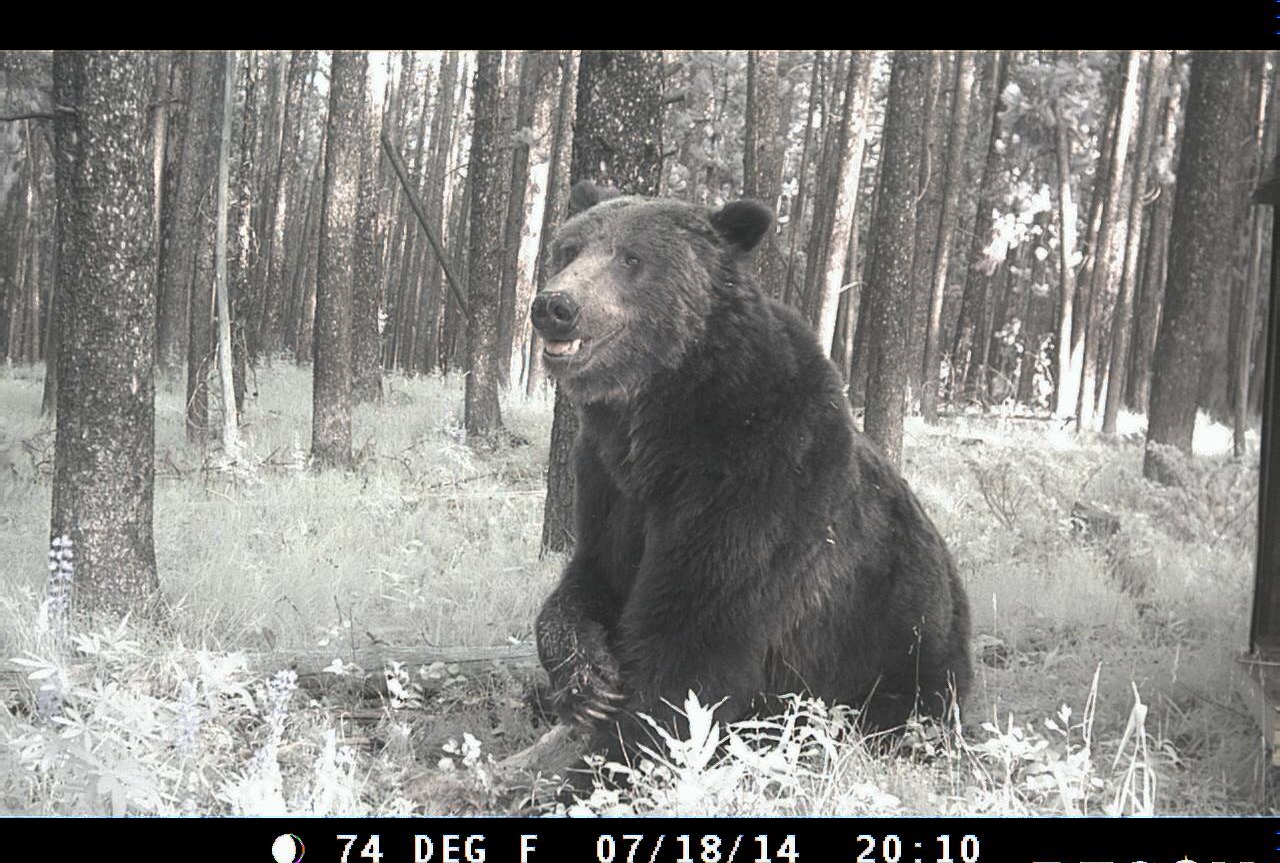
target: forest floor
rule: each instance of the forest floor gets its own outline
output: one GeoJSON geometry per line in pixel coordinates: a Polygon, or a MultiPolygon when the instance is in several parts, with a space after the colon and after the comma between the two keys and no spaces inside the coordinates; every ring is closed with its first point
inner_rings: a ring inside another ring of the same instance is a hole
{"type": "MultiPolygon", "coordinates": [[[[413,798],[412,781],[425,770],[450,770],[477,788],[470,809],[511,809],[483,789],[487,761],[527,746],[547,728],[527,705],[531,673],[501,669],[479,677],[452,666],[390,668],[390,695],[299,687],[288,675],[264,675],[248,657],[332,651],[336,661],[363,647],[530,645],[536,612],[564,561],[538,556],[551,406],[548,394],[505,396],[502,415],[513,439],[494,449],[472,449],[463,442],[461,377],[387,378],[383,405],[360,407],[353,418],[357,466],[349,474],[308,471],[310,372],[282,362],[260,371],[243,425],[250,468],[230,469],[184,438],[182,396],[176,383],[159,385],[156,412],[155,540],[161,584],[172,611],[166,626],[87,626],[65,637],[40,609],[46,589],[53,431],[38,412],[43,368],[0,368],[0,658],[19,661],[0,706],[0,812],[42,814],[134,812],[381,814],[442,811],[458,804],[413,798]]],[[[1270,813],[1258,730],[1241,691],[1253,572],[1257,490],[1257,441],[1244,460],[1231,458],[1229,430],[1203,423],[1179,488],[1158,487],[1141,478],[1143,418],[1126,415],[1120,435],[1074,434],[1053,423],[992,415],[951,417],[935,428],[907,420],[904,473],[951,546],[972,602],[976,675],[959,737],[915,727],[887,757],[842,734],[840,717],[738,729],[772,739],[710,765],[695,746],[671,747],[666,761],[623,794],[598,791],[582,808],[597,812],[653,811],[786,814],[935,813],[1270,813]],[[1118,534],[1091,541],[1070,518],[1076,502],[1089,502],[1120,517],[1118,534]]]]}

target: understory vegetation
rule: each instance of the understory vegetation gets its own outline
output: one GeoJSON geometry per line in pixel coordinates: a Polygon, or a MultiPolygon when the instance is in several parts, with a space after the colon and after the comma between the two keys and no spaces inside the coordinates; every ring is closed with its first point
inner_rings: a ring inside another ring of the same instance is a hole
{"type": "Polygon", "coordinates": [[[530,646],[534,617],[564,560],[539,555],[551,393],[507,395],[501,409],[509,434],[497,446],[471,448],[462,430],[460,376],[387,377],[383,403],[355,412],[356,467],[349,473],[308,471],[310,372],[279,361],[261,371],[242,428],[247,466],[229,467],[184,440],[181,388],[162,383],[156,401],[155,536],[166,609],[162,624],[79,622],[64,630],[54,612],[75,554],[47,542],[54,432],[39,412],[42,366],[0,368],[0,660],[0,812],[30,814],[379,814],[525,810],[578,813],[875,814],[1200,814],[1269,812],[1259,732],[1241,690],[1253,570],[1257,493],[1257,440],[1244,459],[1232,458],[1230,430],[1202,423],[1195,458],[1177,460],[1182,484],[1165,488],[1142,479],[1143,417],[1122,415],[1119,434],[1107,437],[1000,412],[949,417],[933,428],[908,420],[903,471],[952,548],[973,605],[975,680],[959,730],[914,725],[890,741],[862,740],[849,707],[794,700],[785,715],[724,727],[709,706],[688,702],[689,740],[668,739],[616,783],[566,808],[544,786],[512,793],[491,783],[490,763],[529,745],[548,728],[528,697],[537,677],[531,663],[495,663],[483,672],[446,663],[359,670],[349,663],[355,651],[373,646],[530,646]],[[430,800],[412,790],[422,774],[456,773],[469,794],[430,800]],[[329,674],[302,678],[287,669],[293,656],[333,653],[329,674]],[[1100,510],[1119,518],[1114,533],[1086,514],[1100,510]]]}

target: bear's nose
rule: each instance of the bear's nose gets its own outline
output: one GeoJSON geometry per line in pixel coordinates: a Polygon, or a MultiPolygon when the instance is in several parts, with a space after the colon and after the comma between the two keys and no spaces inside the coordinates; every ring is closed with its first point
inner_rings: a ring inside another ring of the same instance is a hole
{"type": "Polygon", "coordinates": [[[576,300],[571,296],[562,292],[542,292],[533,301],[531,312],[531,319],[534,327],[545,336],[552,338],[564,338],[571,334],[577,322],[581,310],[576,300]]]}

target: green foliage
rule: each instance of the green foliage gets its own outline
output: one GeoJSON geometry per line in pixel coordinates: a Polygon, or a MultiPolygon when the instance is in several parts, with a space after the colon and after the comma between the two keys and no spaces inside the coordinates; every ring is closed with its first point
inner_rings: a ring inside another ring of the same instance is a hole
{"type": "MultiPolygon", "coordinates": [[[[264,371],[244,427],[248,468],[232,471],[184,440],[180,391],[162,383],[157,400],[156,534],[162,585],[173,611],[162,634],[137,625],[88,628],[73,620],[61,636],[50,588],[48,516],[51,426],[39,418],[40,370],[0,369],[0,434],[23,454],[0,489],[0,659],[19,660],[25,694],[0,709],[0,811],[26,813],[436,813],[512,806],[483,782],[489,765],[539,736],[516,680],[469,680],[449,666],[385,668],[385,696],[371,699],[342,659],[374,638],[399,646],[527,643],[538,605],[557,577],[562,560],[537,560],[550,400],[509,396],[503,413],[517,434],[538,444],[477,451],[461,443],[461,380],[389,377],[385,404],[356,411],[357,466],[345,475],[307,470],[308,376],[288,363],[264,371]],[[322,692],[251,670],[247,651],[333,651],[332,684],[322,692]],[[422,770],[466,778],[478,789],[474,800],[405,799],[422,770]]],[[[730,726],[716,720],[711,706],[684,704],[695,733],[659,742],[646,758],[580,804],[591,811],[807,814],[892,813],[1255,812],[1256,729],[1238,699],[1233,654],[1244,646],[1253,563],[1256,439],[1245,461],[1229,460],[1230,432],[1207,424],[1197,429],[1198,456],[1182,460],[1183,484],[1160,487],[1143,479],[1141,420],[1122,413],[1120,437],[1085,435],[997,411],[932,428],[907,420],[904,473],[952,549],[973,605],[976,676],[961,732],[913,725],[895,742],[862,740],[847,709],[789,700],[781,715],[730,726]],[[1071,511],[1082,500],[1120,516],[1118,535],[1090,540],[1073,529],[1071,511]]]]}
{"type": "Polygon", "coordinates": [[[668,61],[679,67],[677,87],[682,98],[672,103],[663,127],[672,131],[672,144],[678,148],[676,156],[670,161],[668,187],[671,195],[694,201],[696,194],[704,195],[703,201],[719,204],[740,195],[743,185],[743,154],[745,143],[746,82],[746,51],[673,51],[668,61]]]}
{"type": "Polygon", "coordinates": [[[683,706],[689,734],[680,736],[650,720],[661,749],[649,748],[635,765],[600,764],[593,793],[572,805],[556,804],[553,812],[572,815],[696,815],[703,814],[777,816],[816,814],[868,815],[905,814],[915,809],[894,792],[895,781],[884,778],[884,760],[893,758],[960,790],[959,794],[929,801],[945,814],[1108,814],[1113,815],[1154,814],[1156,778],[1170,762],[1155,755],[1145,726],[1146,708],[1134,686],[1130,719],[1118,740],[1096,740],[1094,728],[1098,676],[1095,672],[1083,715],[1077,720],[1067,704],[1040,724],[982,721],[978,738],[972,740],[954,730],[912,723],[900,737],[880,740],[859,736],[855,711],[792,696],[779,717],[721,725],[714,721],[715,706],[702,705],[691,691],[683,706]],[[1102,752],[1114,752],[1109,765],[1102,752]]]}

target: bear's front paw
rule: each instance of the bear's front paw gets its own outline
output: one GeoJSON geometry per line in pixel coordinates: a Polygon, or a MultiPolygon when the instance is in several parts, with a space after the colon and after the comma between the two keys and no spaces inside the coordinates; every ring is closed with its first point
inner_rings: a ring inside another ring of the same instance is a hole
{"type": "Polygon", "coordinates": [[[588,726],[608,721],[626,699],[623,689],[617,661],[608,650],[601,637],[591,638],[580,638],[574,649],[564,660],[560,667],[551,671],[553,688],[552,703],[562,721],[588,726]]]}

